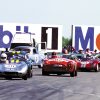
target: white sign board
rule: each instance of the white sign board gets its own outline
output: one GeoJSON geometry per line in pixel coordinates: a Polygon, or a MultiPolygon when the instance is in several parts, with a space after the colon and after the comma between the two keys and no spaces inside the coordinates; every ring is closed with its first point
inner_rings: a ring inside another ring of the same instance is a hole
{"type": "MultiPolygon", "coordinates": [[[[36,35],[32,35],[31,38],[34,38],[37,43],[46,42],[47,46],[47,51],[56,51],[61,52],[62,48],[62,25],[52,25],[36,24],[30,24],[14,23],[0,23],[0,48],[10,48],[11,43],[29,43],[29,42],[33,40],[31,39],[30,41],[30,37],[29,32],[30,34],[34,34],[36,35]]],[[[44,49],[44,47],[45,46],[41,45],[41,49],[44,49]]]]}
{"type": "Polygon", "coordinates": [[[89,47],[90,51],[96,50],[95,49],[99,51],[100,51],[100,26],[93,26],[89,25],[91,26],[83,25],[73,25],[72,27],[73,33],[72,31],[73,36],[72,34],[73,38],[72,36],[73,44],[72,42],[73,46],[73,48],[74,46],[76,50],[83,49],[81,50],[86,50],[87,47],[88,49],[89,47]]]}

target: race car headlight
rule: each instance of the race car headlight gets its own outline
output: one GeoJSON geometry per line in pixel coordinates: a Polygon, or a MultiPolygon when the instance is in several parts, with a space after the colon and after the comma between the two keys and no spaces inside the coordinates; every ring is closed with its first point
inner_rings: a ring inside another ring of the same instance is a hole
{"type": "Polygon", "coordinates": [[[11,63],[14,63],[14,59],[11,59],[11,63]]]}
{"type": "Polygon", "coordinates": [[[18,60],[17,58],[16,63],[19,63],[19,59],[18,60]]]}

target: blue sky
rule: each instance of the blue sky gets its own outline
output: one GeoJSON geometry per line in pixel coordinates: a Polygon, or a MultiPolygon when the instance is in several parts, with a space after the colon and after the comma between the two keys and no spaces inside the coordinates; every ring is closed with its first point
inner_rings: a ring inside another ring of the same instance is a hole
{"type": "Polygon", "coordinates": [[[72,24],[77,25],[100,25],[100,0],[0,0],[0,22],[6,22],[23,23],[40,24],[56,24],[63,25],[63,36],[69,38],[70,38],[71,34],[71,26],[72,24]]]}

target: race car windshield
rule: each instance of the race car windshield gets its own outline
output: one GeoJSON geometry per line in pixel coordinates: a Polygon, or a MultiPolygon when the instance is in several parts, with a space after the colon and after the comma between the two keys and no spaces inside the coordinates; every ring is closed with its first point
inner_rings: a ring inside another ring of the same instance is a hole
{"type": "Polygon", "coordinates": [[[82,58],[81,61],[84,61],[91,60],[91,58],[82,58]]]}
{"type": "Polygon", "coordinates": [[[65,58],[69,59],[70,57],[70,55],[63,55],[62,58],[65,58]]]}
{"type": "Polygon", "coordinates": [[[30,50],[29,49],[21,48],[15,48],[15,51],[25,51],[26,53],[30,53],[30,50]]]}
{"type": "Polygon", "coordinates": [[[83,56],[77,56],[78,59],[83,59],[83,56]]]}

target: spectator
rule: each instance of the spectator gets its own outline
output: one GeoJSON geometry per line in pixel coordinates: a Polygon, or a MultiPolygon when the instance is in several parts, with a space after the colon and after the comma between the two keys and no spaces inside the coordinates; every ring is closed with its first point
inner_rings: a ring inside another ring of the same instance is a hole
{"type": "Polygon", "coordinates": [[[80,49],[78,52],[79,54],[83,54],[83,50],[80,49]]]}
{"type": "Polygon", "coordinates": [[[51,58],[57,58],[57,53],[56,52],[52,52],[52,54],[51,58]]]}
{"type": "Polygon", "coordinates": [[[63,49],[62,48],[62,53],[65,53],[65,50],[67,50],[67,47],[65,45],[63,49]]]}
{"type": "Polygon", "coordinates": [[[65,45],[63,49],[62,48],[62,53],[67,54],[69,53],[67,47],[65,45]]]}
{"type": "Polygon", "coordinates": [[[95,55],[97,52],[96,48],[94,51],[95,55]]]}
{"type": "Polygon", "coordinates": [[[72,53],[77,53],[76,49],[73,47],[72,49],[72,53]]]}
{"type": "Polygon", "coordinates": [[[88,47],[85,51],[85,55],[86,54],[90,56],[91,54],[90,49],[88,47]]]}

